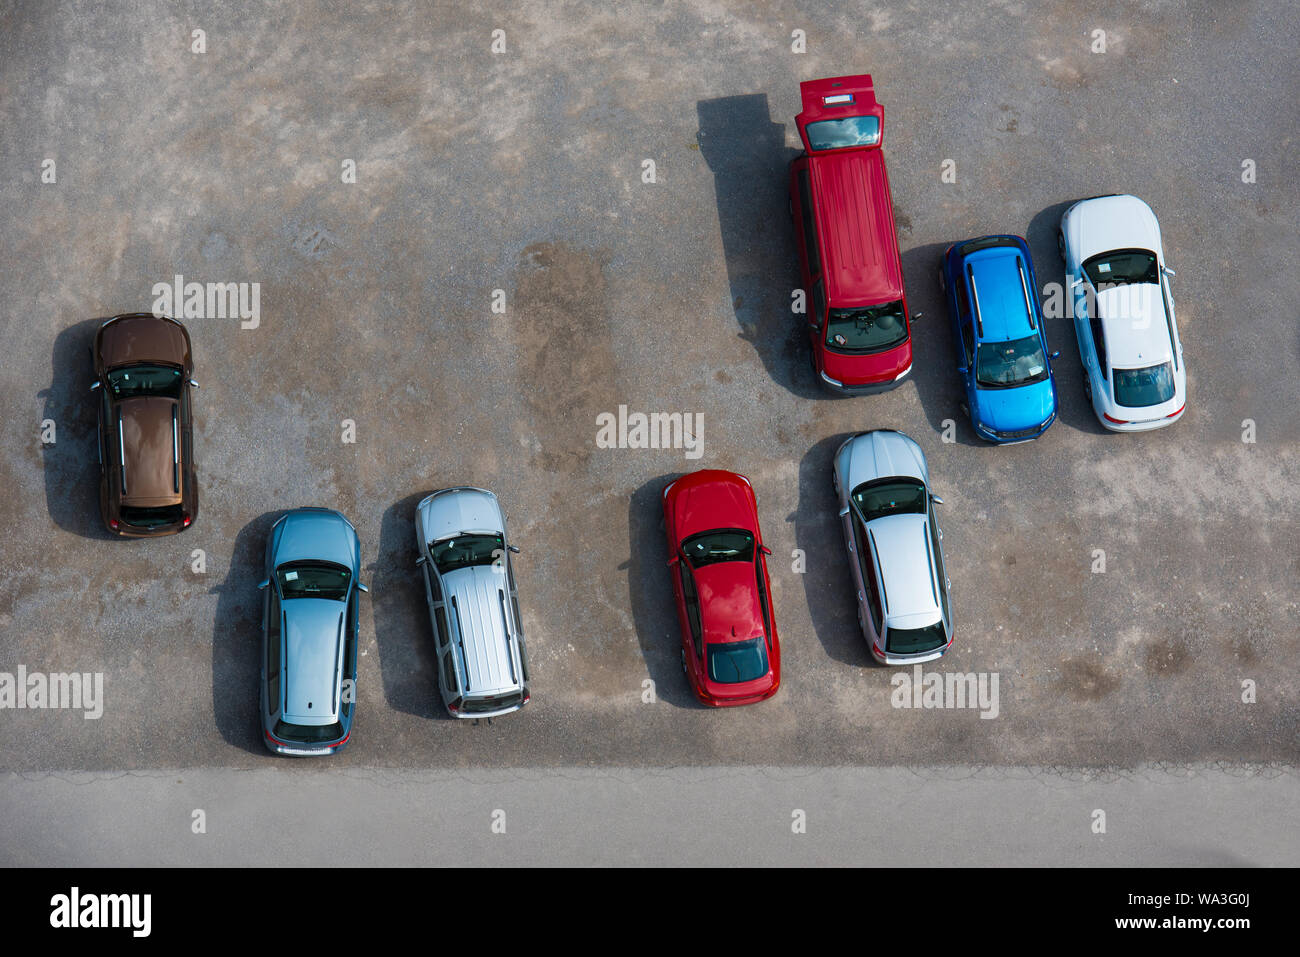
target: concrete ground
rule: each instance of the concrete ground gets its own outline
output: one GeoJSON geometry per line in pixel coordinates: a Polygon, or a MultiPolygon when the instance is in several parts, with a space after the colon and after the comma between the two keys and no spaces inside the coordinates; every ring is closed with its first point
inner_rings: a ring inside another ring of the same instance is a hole
{"type": "Polygon", "coordinates": [[[533,1],[466,5],[230,5],[49,3],[0,7],[0,341],[4,354],[0,473],[0,670],[103,672],[105,714],[0,710],[0,771],[277,768],[276,775],[323,776],[374,769],[942,766],[1081,768],[1237,762],[1292,768],[1300,757],[1300,632],[1297,628],[1300,347],[1295,217],[1300,25],[1287,2],[1051,2],[554,4],[533,1]],[[949,242],[992,231],[1027,235],[1042,285],[1062,282],[1054,226],[1071,200],[1110,191],[1140,194],[1161,218],[1189,373],[1189,411],[1175,427],[1144,436],[1103,434],[1083,398],[1077,347],[1068,320],[1051,321],[1062,412],[1043,440],[1006,449],[981,445],[965,422],[935,272],[949,242]],[[799,281],[783,191],[803,78],[870,71],[885,112],[885,141],[915,334],[914,381],[885,396],[839,400],[818,391],[789,296],[799,281]],[[921,442],[939,495],[957,624],[957,643],[931,670],[999,674],[1000,714],[892,708],[891,670],[872,665],[860,634],[830,484],[831,453],[849,433],[897,427],[921,442]],[[186,281],[260,283],[260,324],[192,318],[201,512],[193,529],[165,541],[112,541],[100,530],[87,346],[98,317],[151,308],[154,285],[186,281]],[[308,504],[341,508],[359,528],[371,594],[363,608],[358,715],[349,749],[329,761],[291,763],[265,754],[257,730],[258,564],[267,529],[282,510],[308,504]],[[783,654],[783,690],[764,705],[716,713],[696,706],[681,678],[658,504],[666,480],[699,466],[742,470],[758,488],[783,654]],[[465,482],[495,489],[509,514],[535,693],[525,712],[478,726],[445,718],[437,704],[430,634],[412,548],[413,505],[431,489],[465,482]],[[702,414],[704,451],[597,449],[596,416],[619,409],[702,414]],[[790,52],[794,30],[806,32],[807,53],[790,52]]]}

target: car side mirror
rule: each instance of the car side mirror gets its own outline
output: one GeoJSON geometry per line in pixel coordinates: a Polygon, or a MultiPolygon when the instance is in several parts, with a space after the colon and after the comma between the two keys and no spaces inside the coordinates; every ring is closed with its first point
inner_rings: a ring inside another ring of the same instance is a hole
{"type": "Polygon", "coordinates": [[[764,545],[760,547],[761,552],[766,556],[772,556],[772,549],[764,545]]]}
{"type": "Polygon", "coordinates": [[[98,390],[100,388],[102,383],[97,380],[91,384],[90,389],[92,391],[98,390]]]}
{"type": "Polygon", "coordinates": [[[841,518],[849,514],[850,510],[849,506],[844,506],[838,513],[841,518]]]}
{"type": "Polygon", "coordinates": [[[520,554],[521,551],[519,547],[515,545],[509,545],[508,548],[509,551],[514,554],[520,554]]]}
{"type": "Polygon", "coordinates": [[[190,379],[188,383],[191,387],[195,388],[199,388],[199,383],[193,379],[190,379]]]}
{"type": "Polygon", "coordinates": [[[1081,277],[1075,279],[1071,284],[1071,289],[1074,289],[1078,287],[1083,284],[1083,280],[1081,277]]]}
{"type": "Polygon", "coordinates": [[[1166,266],[1162,268],[1166,275],[1172,277],[1176,275],[1176,272],[1172,269],[1166,266]]]}
{"type": "Polygon", "coordinates": [[[944,504],[943,499],[937,495],[931,493],[930,498],[933,503],[937,505],[941,505],[944,504]]]}
{"type": "Polygon", "coordinates": [[[1050,359],[1055,360],[1060,358],[1061,354],[1059,350],[1058,351],[1054,351],[1050,353],[1050,359]]]}
{"type": "Polygon", "coordinates": [[[964,375],[968,373],[968,367],[960,363],[957,368],[958,372],[964,375]]]}
{"type": "Polygon", "coordinates": [[[270,584],[270,580],[268,579],[260,582],[257,586],[259,590],[266,589],[270,584]]]}
{"type": "Polygon", "coordinates": [[[669,559],[667,563],[668,567],[676,567],[679,563],[679,558],[675,556],[673,558],[669,559]]]}
{"type": "Polygon", "coordinates": [[[424,565],[427,561],[427,556],[422,555],[417,558],[415,565],[418,567],[424,565]]]}
{"type": "Polygon", "coordinates": [[[924,315],[923,311],[919,311],[912,314],[911,319],[912,322],[915,322],[923,318],[924,315]]]}
{"type": "Polygon", "coordinates": [[[363,583],[357,580],[357,587],[360,592],[367,593],[369,592],[369,588],[363,583]]]}

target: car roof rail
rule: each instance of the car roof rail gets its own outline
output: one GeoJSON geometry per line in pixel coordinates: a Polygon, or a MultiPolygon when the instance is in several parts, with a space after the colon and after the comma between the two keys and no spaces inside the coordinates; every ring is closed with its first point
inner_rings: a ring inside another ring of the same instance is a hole
{"type": "Polygon", "coordinates": [[[1030,325],[1032,330],[1037,331],[1037,326],[1035,312],[1028,288],[1026,273],[1024,263],[1022,257],[1017,255],[1017,265],[1023,292],[1030,325]]]}
{"type": "Polygon", "coordinates": [[[967,263],[967,271],[972,293],[971,299],[974,309],[976,326],[978,336],[982,339],[984,335],[982,323],[982,316],[979,304],[977,287],[971,263],[967,263]]]}
{"type": "Polygon", "coordinates": [[[124,497],[127,492],[127,486],[125,460],[124,439],[123,412],[119,406],[118,413],[119,451],[120,474],[121,484],[121,492],[124,497]]]}
{"type": "Polygon", "coordinates": [[[180,487],[179,452],[178,429],[178,409],[174,405],[172,409],[173,457],[173,482],[174,492],[179,493],[180,487]]]}
{"type": "MultiPolygon", "coordinates": [[[[887,590],[884,580],[883,573],[877,576],[879,580],[881,597],[884,605],[884,611],[887,618],[889,613],[889,608],[887,590]]],[[[880,569],[880,563],[878,550],[874,534],[869,528],[867,531],[874,559],[873,563],[876,569],[880,569]]]]}

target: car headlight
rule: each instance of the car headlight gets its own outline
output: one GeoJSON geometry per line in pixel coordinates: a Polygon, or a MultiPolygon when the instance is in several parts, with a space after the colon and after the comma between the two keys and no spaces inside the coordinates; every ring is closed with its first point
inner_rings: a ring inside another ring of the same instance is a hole
{"type": "Polygon", "coordinates": [[[894,381],[897,381],[909,374],[912,368],[912,364],[910,363],[904,370],[894,377],[894,381]]]}
{"type": "Polygon", "coordinates": [[[826,374],[825,371],[821,371],[820,376],[824,382],[834,387],[839,388],[843,388],[843,383],[834,379],[826,374]]]}

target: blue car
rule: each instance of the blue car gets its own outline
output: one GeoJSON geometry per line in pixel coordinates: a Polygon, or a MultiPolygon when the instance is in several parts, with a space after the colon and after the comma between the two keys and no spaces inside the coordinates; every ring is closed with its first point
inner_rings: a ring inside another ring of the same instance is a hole
{"type": "Polygon", "coordinates": [[[319,508],[299,508],[281,517],[272,528],[265,554],[266,577],[258,586],[264,593],[260,696],[264,743],[274,753],[298,756],[324,755],[338,752],[348,741],[353,721],[357,664],[359,594],[369,590],[360,581],[360,547],[356,530],[340,512],[319,508]]]}
{"type": "Polygon", "coordinates": [[[1059,357],[1059,352],[1048,352],[1034,270],[1027,245],[1023,239],[1009,234],[970,239],[947,248],[938,278],[945,296],[966,396],[964,406],[979,437],[1003,445],[1039,438],[1056,418],[1057,404],[1051,360],[1059,357]]]}

